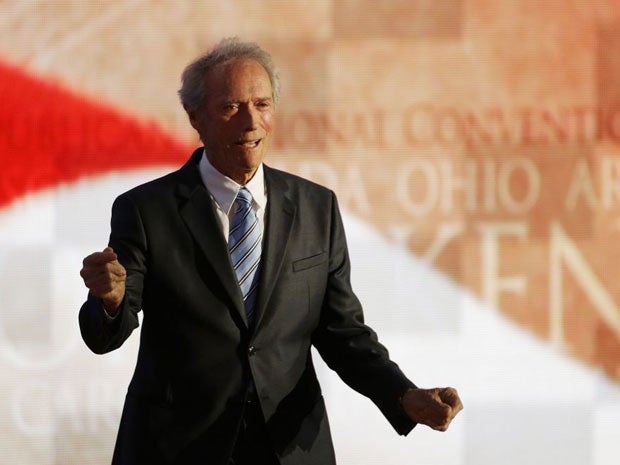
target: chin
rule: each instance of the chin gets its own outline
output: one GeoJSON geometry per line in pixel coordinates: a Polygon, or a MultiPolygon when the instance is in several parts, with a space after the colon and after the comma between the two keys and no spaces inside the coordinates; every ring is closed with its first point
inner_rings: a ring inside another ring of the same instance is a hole
{"type": "Polygon", "coordinates": [[[240,160],[238,166],[243,168],[242,169],[247,172],[252,172],[256,170],[263,160],[262,154],[258,155],[247,156],[240,160]]]}

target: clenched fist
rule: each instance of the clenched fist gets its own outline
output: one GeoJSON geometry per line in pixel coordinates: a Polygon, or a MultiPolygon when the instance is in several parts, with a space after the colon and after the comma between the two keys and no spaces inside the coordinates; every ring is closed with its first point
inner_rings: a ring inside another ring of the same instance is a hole
{"type": "Polygon", "coordinates": [[[462,410],[463,406],[457,392],[454,388],[434,388],[432,389],[411,389],[406,392],[401,401],[405,413],[415,422],[424,424],[436,430],[442,431],[446,431],[453,418],[462,410]]]}
{"type": "Polygon", "coordinates": [[[83,267],[80,272],[86,286],[90,291],[93,296],[101,298],[106,311],[111,317],[117,313],[125,294],[126,270],[120,263],[116,254],[111,247],[107,247],[101,252],[96,252],[83,259],[83,267]]]}

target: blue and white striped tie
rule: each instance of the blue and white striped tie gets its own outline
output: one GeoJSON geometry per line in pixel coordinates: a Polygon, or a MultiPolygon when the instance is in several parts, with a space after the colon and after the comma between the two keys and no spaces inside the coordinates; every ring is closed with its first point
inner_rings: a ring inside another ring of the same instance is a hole
{"type": "Polygon", "coordinates": [[[249,191],[244,187],[239,190],[236,199],[236,208],[230,227],[228,246],[231,259],[243,297],[248,325],[252,325],[254,317],[255,305],[259,276],[258,272],[261,254],[261,234],[260,227],[256,213],[252,208],[252,197],[249,191]]]}

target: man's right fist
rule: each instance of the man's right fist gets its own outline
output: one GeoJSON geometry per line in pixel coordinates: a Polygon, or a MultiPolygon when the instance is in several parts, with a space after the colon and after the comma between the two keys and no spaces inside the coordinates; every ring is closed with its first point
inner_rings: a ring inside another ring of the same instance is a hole
{"type": "Polygon", "coordinates": [[[101,252],[96,252],[83,259],[83,267],[80,272],[86,286],[90,291],[93,296],[101,298],[106,311],[110,316],[114,316],[118,311],[124,297],[125,292],[126,272],[125,268],[121,265],[116,254],[111,247],[107,247],[101,252]]]}

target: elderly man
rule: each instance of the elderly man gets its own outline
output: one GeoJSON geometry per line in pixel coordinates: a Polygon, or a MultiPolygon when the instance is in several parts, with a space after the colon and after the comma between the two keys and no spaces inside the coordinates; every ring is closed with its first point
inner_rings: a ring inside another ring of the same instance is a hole
{"type": "Polygon", "coordinates": [[[190,121],[204,143],[180,170],[135,188],[117,198],[113,206],[109,247],[85,257],[81,274],[90,293],[79,314],[82,335],[89,348],[99,354],[119,348],[138,325],[138,311],[144,311],[138,360],[126,398],[113,459],[113,464],[236,464],[327,465],[336,463],[324,404],[311,359],[311,345],[348,385],[372,400],[399,434],[406,434],[419,422],[443,432],[462,407],[455,389],[418,389],[389,358],[373,331],[363,323],[362,309],[350,286],[350,267],[342,222],[334,192],[301,178],[271,168],[263,163],[273,132],[279,84],[270,56],[255,44],[226,39],[186,68],[179,94],[190,121]]]}

